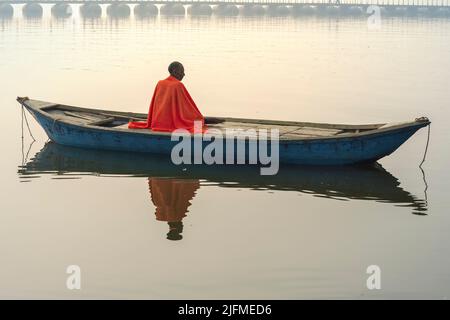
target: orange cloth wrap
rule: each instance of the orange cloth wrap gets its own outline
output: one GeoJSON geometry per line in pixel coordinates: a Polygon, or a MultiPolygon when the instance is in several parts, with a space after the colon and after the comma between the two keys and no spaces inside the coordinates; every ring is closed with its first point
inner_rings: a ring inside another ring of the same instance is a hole
{"type": "Polygon", "coordinates": [[[150,129],[154,131],[162,131],[171,132],[177,129],[185,129],[194,133],[194,121],[201,121],[201,125],[200,129],[202,133],[206,128],[204,124],[204,118],[182,82],[170,75],[167,79],[159,81],[155,89],[151,102],[149,110],[148,117],[146,122],[130,122],[127,128],[134,129],[150,129]]]}

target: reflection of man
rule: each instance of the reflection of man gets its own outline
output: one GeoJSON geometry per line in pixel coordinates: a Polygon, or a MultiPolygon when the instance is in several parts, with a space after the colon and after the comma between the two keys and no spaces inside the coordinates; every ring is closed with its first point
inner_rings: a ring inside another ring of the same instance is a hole
{"type": "Polygon", "coordinates": [[[200,186],[199,179],[183,179],[159,178],[149,177],[148,179],[149,189],[152,201],[156,208],[155,213],[157,221],[166,221],[169,226],[169,231],[167,234],[167,239],[172,240],[181,240],[182,238],[183,225],[182,220],[186,215],[188,208],[191,204],[190,202],[194,197],[197,190],[200,186]]]}

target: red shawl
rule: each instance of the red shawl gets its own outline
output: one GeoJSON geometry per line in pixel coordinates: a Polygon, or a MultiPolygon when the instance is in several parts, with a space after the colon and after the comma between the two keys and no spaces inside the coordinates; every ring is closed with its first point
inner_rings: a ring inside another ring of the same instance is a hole
{"type": "Polygon", "coordinates": [[[130,122],[128,127],[132,129],[150,129],[156,131],[164,131],[171,132],[178,128],[186,129],[191,132],[194,132],[194,121],[201,121],[202,125],[202,132],[206,129],[204,125],[204,118],[182,82],[170,75],[167,79],[159,81],[155,89],[151,102],[149,110],[148,117],[146,122],[130,122]]]}

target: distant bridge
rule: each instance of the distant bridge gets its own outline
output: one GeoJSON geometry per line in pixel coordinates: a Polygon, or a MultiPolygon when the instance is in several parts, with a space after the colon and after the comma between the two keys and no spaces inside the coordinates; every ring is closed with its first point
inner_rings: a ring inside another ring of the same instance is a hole
{"type": "Polygon", "coordinates": [[[290,6],[297,5],[309,5],[313,6],[320,5],[350,5],[352,6],[357,5],[366,6],[370,5],[391,6],[407,6],[412,7],[416,6],[423,7],[450,7],[450,0],[0,0],[0,3],[19,4],[35,3],[46,4],[56,4],[60,3],[77,4],[95,3],[100,4],[115,4],[119,3],[126,4],[141,4],[145,3],[156,4],[182,4],[187,5],[200,4],[217,5],[221,4],[240,5],[247,5],[251,4],[258,5],[286,5],[290,6]]]}
{"type": "Polygon", "coordinates": [[[130,5],[133,6],[134,15],[138,17],[151,17],[159,14],[164,15],[210,15],[214,14],[228,16],[246,15],[255,16],[269,15],[274,16],[303,15],[334,16],[364,16],[368,7],[375,4],[380,7],[381,14],[395,16],[415,16],[450,17],[450,0],[0,0],[0,17],[12,17],[14,13],[13,5],[21,4],[23,16],[28,17],[40,17],[43,13],[42,3],[52,5],[51,12],[54,17],[68,17],[72,15],[72,4],[80,5],[80,14],[85,17],[102,17],[103,8],[99,5],[107,5],[106,12],[109,16],[122,17],[128,17],[131,13],[130,5]]]}

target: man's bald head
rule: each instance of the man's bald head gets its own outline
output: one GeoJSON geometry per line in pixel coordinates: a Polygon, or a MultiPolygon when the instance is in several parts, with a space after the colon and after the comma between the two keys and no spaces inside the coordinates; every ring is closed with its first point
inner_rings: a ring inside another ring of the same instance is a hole
{"type": "Polygon", "coordinates": [[[168,70],[170,74],[171,75],[177,79],[181,81],[183,78],[185,74],[184,73],[184,69],[183,65],[179,62],[178,61],[174,61],[169,65],[168,70]]]}

